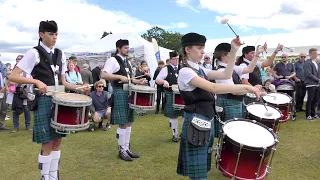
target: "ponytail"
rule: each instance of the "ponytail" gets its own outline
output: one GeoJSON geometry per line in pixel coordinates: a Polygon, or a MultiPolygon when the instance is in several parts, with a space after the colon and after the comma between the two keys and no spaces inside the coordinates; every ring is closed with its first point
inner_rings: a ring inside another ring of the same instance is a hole
{"type": "Polygon", "coordinates": [[[240,64],[244,63],[244,54],[242,54],[236,61],[235,65],[239,66],[240,64]]]}

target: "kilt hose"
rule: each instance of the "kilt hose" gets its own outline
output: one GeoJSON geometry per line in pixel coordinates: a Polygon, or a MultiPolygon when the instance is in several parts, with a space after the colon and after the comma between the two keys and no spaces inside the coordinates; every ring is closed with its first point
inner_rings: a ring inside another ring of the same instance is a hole
{"type": "Polygon", "coordinates": [[[167,91],[165,91],[165,101],[164,114],[166,117],[173,118],[181,116],[183,117],[184,115],[184,110],[175,110],[173,107],[173,92],[167,91]]]}
{"type": "Polygon", "coordinates": [[[121,125],[126,124],[129,122],[134,122],[134,110],[129,108],[129,101],[128,92],[121,89],[114,88],[113,91],[113,98],[111,114],[111,119],[110,123],[113,125],[121,125]]]}
{"type": "MultiPolygon", "coordinates": [[[[220,96],[217,100],[217,101],[216,105],[223,108],[224,114],[224,119],[222,119],[220,120],[224,122],[226,121],[235,118],[242,118],[244,115],[243,110],[243,106],[242,101],[232,99],[220,98],[220,96]]],[[[216,125],[219,124],[219,126],[215,126],[215,137],[220,137],[221,130],[222,126],[222,124],[217,121],[216,120],[216,125]]]]}
{"type": "Polygon", "coordinates": [[[41,96],[36,98],[38,107],[36,111],[34,111],[34,119],[33,138],[33,142],[37,143],[38,144],[47,143],[52,141],[66,136],[67,135],[63,134],[56,133],[55,129],[50,126],[51,120],[53,116],[53,106],[52,97],[50,96],[41,96]]]}
{"type": "Polygon", "coordinates": [[[179,153],[178,164],[177,169],[177,173],[184,176],[188,176],[191,178],[207,179],[207,173],[211,168],[211,159],[212,153],[208,153],[208,148],[213,146],[214,138],[214,124],[212,120],[211,126],[210,138],[208,143],[206,145],[202,146],[195,146],[189,143],[189,142],[187,138],[187,128],[194,116],[207,120],[211,120],[207,117],[200,114],[197,114],[185,113],[185,118],[182,129],[179,153]]]}

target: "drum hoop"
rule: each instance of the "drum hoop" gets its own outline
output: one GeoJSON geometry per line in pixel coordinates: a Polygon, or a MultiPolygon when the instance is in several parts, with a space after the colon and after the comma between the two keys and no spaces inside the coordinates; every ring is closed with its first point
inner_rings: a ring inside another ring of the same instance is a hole
{"type": "MultiPolygon", "coordinates": [[[[277,135],[274,133],[272,128],[270,128],[263,124],[255,120],[251,120],[243,118],[235,118],[225,121],[225,122],[221,128],[223,134],[224,132],[224,127],[229,123],[235,121],[244,121],[252,123],[255,122],[254,124],[260,125],[261,126],[271,133],[274,138],[274,142],[269,146],[265,147],[268,149],[269,149],[275,145],[278,141],[277,139],[277,135]]],[[[240,143],[237,142],[228,136],[228,134],[225,134],[224,137],[225,138],[229,139],[229,142],[233,144],[238,147],[240,147],[240,143]]],[[[250,150],[260,150],[264,148],[262,147],[254,147],[248,146],[244,144],[243,145],[242,149],[243,148],[250,150]]]]}
{"type": "Polygon", "coordinates": [[[262,103],[258,103],[254,102],[252,103],[251,103],[246,106],[246,110],[248,114],[252,115],[252,116],[261,120],[270,121],[270,122],[276,120],[277,122],[277,120],[279,121],[282,117],[282,112],[278,109],[280,108],[276,108],[270,105],[267,104],[265,105],[275,109],[278,113],[279,111],[280,117],[276,119],[272,119],[270,118],[268,119],[259,117],[251,113],[247,110],[247,106],[248,107],[251,105],[259,104],[263,105],[262,103]]]}
{"type": "MultiPolygon", "coordinates": [[[[74,107],[81,107],[90,106],[92,103],[92,98],[90,96],[86,96],[88,97],[88,100],[72,100],[72,101],[58,97],[55,95],[52,98],[52,102],[57,104],[60,105],[74,107]]],[[[71,92],[70,94],[72,94],[71,92]]],[[[83,96],[85,96],[84,94],[83,96]]]]}
{"type": "Polygon", "coordinates": [[[138,110],[155,110],[156,106],[157,105],[149,106],[143,106],[135,105],[130,103],[129,106],[131,109],[138,110]]]}
{"type": "Polygon", "coordinates": [[[131,85],[129,88],[130,91],[134,92],[145,93],[152,94],[157,92],[157,89],[149,86],[143,86],[131,85]],[[148,87],[146,88],[138,88],[140,87],[148,87]]]}
{"type": "Polygon", "coordinates": [[[50,124],[52,128],[60,131],[79,131],[88,129],[90,125],[90,121],[88,120],[89,121],[83,124],[75,125],[71,125],[63,124],[55,122],[52,119],[50,124]]]}

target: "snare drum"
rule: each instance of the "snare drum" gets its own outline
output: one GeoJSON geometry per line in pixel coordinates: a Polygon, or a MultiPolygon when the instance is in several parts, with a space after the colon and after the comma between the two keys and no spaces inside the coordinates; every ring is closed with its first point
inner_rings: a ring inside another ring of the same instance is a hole
{"type": "Polygon", "coordinates": [[[279,128],[279,120],[281,119],[282,115],[281,111],[278,109],[268,105],[265,105],[266,107],[261,103],[254,103],[250,104],[246,107],[247,111],[247,118],[258,121],[259,122],[267,126],[268,127],[273,129],[274,133],[277,133],[279,128]],[[270,115],[269,117],[266,113],[267,110],[265,109],[267,108],[268,109],[268,113],[270,113],[270,115]]]}
{"type": "Polygon", "coordinates": [[[130,108],[136,110],[155,110],[155,95],[157,91],[157,89],[149,86],[135,85],[130,85],[131,97],[129,105],[130,108]]]}
{"type": "Polygon", "coordinates": [[[284,93],[279,93],[279,92],[277,93],[270,93],[262,97],[264,101],[268,104],[277,108],[281,111],[283,116],[282,117],[280,120],[280,122],[286,122],[290,117],[290,113],[291,113],[290,109],[292,104],[292,98],[288,95],[284,93]]]}
{"type": "Polygon", "coordinates": [[[250,179],[256,179],[260,180],[265,178],[271,166],[272,159],[275,149],[274,147],[277,143],[276,135],[272,130],[264,125],[253,120],[243,119],[233,119],[225,122],[222,128],[223,133],[218,146],[218,150],[216,156],[217,164],[217,168],[226,176],[237,180],[250,179]]]}
{"type": "Polygon", "coordinates": [[[245,96],[244,94],[243,103],[246,107],[247,105],[253,103],[254,102],[258,102],[257,98],[256,100],[256,95],[252,93],[247,93],[245,96]]]}
{"type": "Polygon", "coordinates": [[[173,108],[176,110],[182,110],[184,107],[184,102],[181,96],[180,97],[180,93],[179,90],[178,85],[172,85],[173,97],[173,108]]]}
{"type": "Polygon", "coordinates": [[[73,131],[77,131],[86,130],[91,125],[88,121],[88,117],[89,107],[92,103],[92,99],[88,96],[79,94],[69,93],[62,93],[53,95],[53,101],[54,105],[53,110],[53,117],[51,121],[51,127],[55,129],[57,133],[65,134],[73,131]]]}

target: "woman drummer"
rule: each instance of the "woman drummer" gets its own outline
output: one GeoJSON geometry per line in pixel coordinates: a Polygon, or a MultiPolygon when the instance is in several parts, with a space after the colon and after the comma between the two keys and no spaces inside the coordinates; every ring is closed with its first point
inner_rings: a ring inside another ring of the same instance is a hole
{"type": "MultiPolygon", "coordinates": [[[[243,117],[243,107],[242,109],[243,94],[246,92],[233,92],[235,93],[221,94],[217,95],[217,106],[222,107],[224,111],[224,121],[235,118],[239,118],[243,117]]],[[[258,46],[254,57],[248,66],[239,66],[235,65],[233,69],[232,77],[228,79],[222,80],[217,80],[214,82],[221,84],[242,84],[241,79],[241,75],[253,72],[254,69],[259,58],[259,54],[265,50],[266,46],[258,46]]],[[[229,58],[230,58],[229,54],[232,46],[228,43],[221,43],[215,48],[214,52],[214,56],[219,62],[217,69],[217,71],[222,72],[228,66],[229,58]]],[[[260,86],[256,88],[261,88],[260,86]]]]}
{"type": "Polygon", "coordinates": [[[198,65],[204,54],[204,49],[206,40],[205,36],[194,33],[188,33],[182,37],[181,42],[182,48],[186,61],[184,66],[180,71],[178,78],[178,84],[181,95],[185,103],[185,120],[182,129],[180,146],[177,173],[184,176],[189,176],[190,179],[207,179],[207,173],[211,167],[211,152],[207,150],[213,145],[214,123],[209,122],[214,118],[214,93],[220,94],[223,93],[244,92],[242,93],[250,92],[255,93],[259,98],[259,90],[254,87],[246,85],[216,84],[209,81],[215,79],[227,79],[231,78],[236,57],[236,53],[240,46],[240,42],[239,38],[232,40],[231,50],[229,56],[230,56],[227,68],[223,71],[216,71],[203,68],[198,65]],[[205,122],[204,130],[209,128],[209,136],[207,132],[197,130],[193,127],[202,125],[196,122],[205,122]],[[194,119],[198,121],[191,121],[194,119]],[[201,134],[200,137],[196,135],[201,134]]]}

